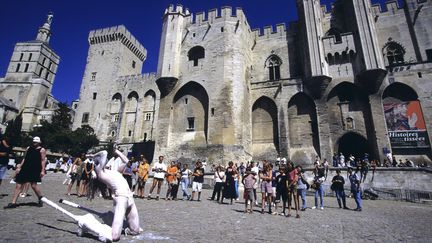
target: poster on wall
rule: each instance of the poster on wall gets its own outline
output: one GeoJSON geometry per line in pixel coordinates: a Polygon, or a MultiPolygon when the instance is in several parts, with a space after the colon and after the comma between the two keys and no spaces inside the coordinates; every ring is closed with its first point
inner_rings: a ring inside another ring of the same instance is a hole
{"type": "Polygon", "coordinates": [[[419,101],[407,101],[409,102],[388,103],[384,105],[385,117],[391,145],[394,148],[429,148],[429,142],[423,115],[419,101]]]}

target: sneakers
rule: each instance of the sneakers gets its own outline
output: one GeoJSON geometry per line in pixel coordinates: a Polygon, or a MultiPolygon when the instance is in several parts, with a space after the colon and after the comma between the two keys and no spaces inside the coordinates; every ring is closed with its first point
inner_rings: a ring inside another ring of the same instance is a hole
{"type": "Polygon", "coordinates": [[[320,207],[320,210],[324,210],[324,207],[320,207]]]}
{"type": "Polygon", "coordinates": [[[307,208],[302,208],[301,211],[305,211],[306,209],[307,208]]]}
{"type": "Polygon", "coordinates": [[[9,203],[8,205],[3,208],[6,209],[10,209],[18,207],[18,204],[14,203],[9,203]]]}
{"type": "Polygon", "coordinates": [[[316,209],[318,207],[314,206],[310,209],[316,209]]]}

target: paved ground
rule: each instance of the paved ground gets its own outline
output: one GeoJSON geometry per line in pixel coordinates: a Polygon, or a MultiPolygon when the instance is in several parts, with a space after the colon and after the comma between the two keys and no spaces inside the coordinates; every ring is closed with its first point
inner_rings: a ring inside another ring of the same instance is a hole
{"type": "MultiPolygon", "coordinates": [[[[233,205],[222,205],[206,200],[199,202],[152,200],[135,199],[139,211],[141,226],[145,232],[139,236],[123,236],[122,241],[132,242],[147,241],[192,242],[240,241],[255,242],[269,241],[296,242],[359,242],[371,241],[378,242],[430,242],[432,235],[431,227],[432,221],[432,207],[426,205],[382,200],[372,201],[364,201],[364,211],[360,212],[341,210],[337,208],[336,198],[326,196],[325,201],[326,206],[323,211],[309,209],[301,213],[301,219],[283,217],[266,214],[262,215],[257,210],[252,214],[243,214],[244,204],[239,201],[233,205]]],[[[44,240],[55,242],[95,242],[91,237],[81,238],[75,235],[77,226],[66,216],[46,205],[41,209],[30,204],[37,201],[31,190],[32,197],[20,198],[18,202],[23,205],[15,209],[2,210],[4,206],[10,201],[14,184],[9,184],[7,180],[0,188],[0,242],[40,242],[44,240]]],[[[74,196],[65,196],[66,188],[61,184],[64,178],[63,174],[48,174],[45,178],[41,187],[46,197],[54,201],[63,198],[100,211],[107,211],[111,209],[112,201],[98,198],[92,201],[74,196]]],[[[63,206],[76,214],[85,214],[77,209],[63,206]]],[[[210,190],[203,190],[204,198],[209,198],[210,190]]],[[[354,199],[348,199],[348,206],[354,207],[354,199]]],[[[309,207],[313,201],[313,197],[308,197],[309,207]]],[[[167,189],[163,188],[162,195],[167,189]]]]}

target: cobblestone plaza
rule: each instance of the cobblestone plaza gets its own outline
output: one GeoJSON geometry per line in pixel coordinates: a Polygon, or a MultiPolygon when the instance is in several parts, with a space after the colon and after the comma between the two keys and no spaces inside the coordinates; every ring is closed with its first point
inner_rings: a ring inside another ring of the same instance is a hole
{"type": "MultiPolygon", "coordinates": [[[[243,200],[237,201],[232,205],[227,204],[221,205],[212,201],[204,200],[200,202],[153,200],[134,199],[139,211],[141,227],[145,230],[140,236],[122,236],[121,241],[129,242],[156,241],[179,242],[214,242],[219,241],[232,242],[236,241],[251,242],[275,241],[286,242],[362,242],[370,241],[377,242],[430,242],[432,235],[430,230],[432,209],[429,205],[387,200],[364,200],[364,209],[361,213],[348,210],[339,210],[335,197],[325,197],[325,210],[310,210],[313,205],[313,197],[308,197],[308,209],[301,213],[300,219],[259,213],[259,208],[255,207],[255,212],[251,214],[243,214],[244,207],[243,200]]],[[[77,237],[76,232],[78,227],[71,219],[47,205],[41,208],[36,207],[31,204],[37,201],[34,192],[30,190],[30,197],[20,198],[18,202],[21,206],[14,209],[0,210],[1,231],[0,242],[92,242],[96,240],[88,236],[83,238],[77,237]]],[[[52,201],[57,201],[62,198],[102,212],[112,209],[112,201],[99,198],[91,201],[73,196],[66,196],[66,186],[62,185],[65,175],[50,173],[44,177],[41,188],[45,196],[52,201]]],[[[1,208],[10,202],[15,184],[9,184],[6,179],[0,188],[0,202],[1,208]]],[[[85,215],[83,211],[63,205],[68,210],[77,215],[85,215]]],[[[211,190],[203,190],[203,198],[207,199],[211,195],[211,190]]],[[[348,207],[353,208],[355,204],[353,199],[348,198],[348,207]]],[[[161,190],[161,196],[167,191],[165,186],[161,190]]],[[[150,188],[147,184],[146,189],[146,196],[150,188]]]]}

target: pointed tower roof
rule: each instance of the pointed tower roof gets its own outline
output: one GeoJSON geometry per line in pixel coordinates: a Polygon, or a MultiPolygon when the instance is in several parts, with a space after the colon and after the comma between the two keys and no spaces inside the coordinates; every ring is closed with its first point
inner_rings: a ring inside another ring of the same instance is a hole
{"type": "Polygon", "coordinates": [[[47,16],[46,22],[39,28],[38,33],[36,39],[38,41],[40,41],[48,44],[50,39],[51,33],[50,27],[51,27],[52,20],[53,16],[52,12],[49,12],[47,16]]]}

